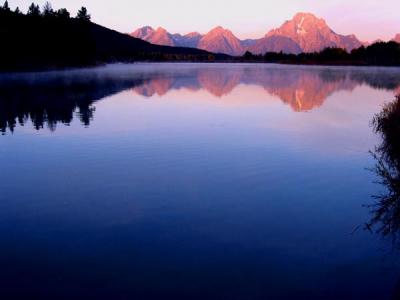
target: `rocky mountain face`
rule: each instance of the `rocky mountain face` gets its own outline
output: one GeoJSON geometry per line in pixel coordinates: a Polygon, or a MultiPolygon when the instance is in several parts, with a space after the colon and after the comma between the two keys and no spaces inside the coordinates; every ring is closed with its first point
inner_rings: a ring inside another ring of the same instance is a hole
{"type": "Polygon", "coordinates": [[[176,46],[173,39],[171,34],[166,31],[165,29],[160,27],[156,30],[149,26],[145,26],[136,30],[136,31],[131,34],[131,36],[147,41],[153,44],[159,45],[170,46],[176,46]]]}
{"type": "MultiPolygon", "coordinates": [[[[336,33],[327,25],[326,21],[309,13],[297,13],[291,20],[287,21],[280,27],[269,31],[263,38],[240,40],[229,30],[218,26],[206,34],[202,35],[196,32],[185,35],[175,34],[171,34],[161,27],[156,30],[148,26],[138,29],[130,35],[134,36],[155,44],[173,46],[190,47],[197,48],[217,53],[222,53],[236,56],[244,54],[245,51],[249,51],[255,54],[263,54],[266,52],[281,52],[297,54],[303,52],[310,52],[319,51],[327,47],[336,47],[343,48],[350,51],[363,45],[354,35],[341,35],[336,33]]],[[[396,38],[400,40],[400,34],[396,38]]]]}
{"type": "MultiPolygon", "coordinates": [[[[232,55],[242,55],[245,51],[245,47],[239,39],[230,31],[221,27],[217,27],[204,35],[197,32],[193,32],[185,35],[177,34],[172,34],[168,32],[163,28],[159,28],[156,30],[149,26],[145,26],[134,31],[131,36],[142,39],[151,43],[159,45],[182,47],[188,47],[201,49],[216,53],[220,53],[232,55]]],[[[253,40],[248,40],[249,46],[253,40]]]]}
{"type": "Polygon", "coordinates": [[[324,19],[318,18],[312,14],[308,13],[298,13],[290,20],[285,22],[282,26],[267,33],[264,39],[268,39],[269,37],[280,36],[286,37],[297,43],[303,52],[309,52],[320,51],[327,47],[334,47],[343,48],[349,51],[362,45],[362,43],[353,35],[344,36],[336,33],[329,27],[324,19]]]}
{"type": "Polygon", "coordinates": [[[244,39],[246,40],[241,40],[241,43],[244,48],[247,49],[256,44],[258,40],[256,39],[244,39]]]}
{"type": "Polygon", "coordinates": [[[155,31],[152,27],[148,26],[147,26],[140,28],[136,30],[132,33],[131,32],[131,36],[145,40],[150,42],[151,38],[151,36],[154,32],[155,31]]]}
{"type": "Polygon", "coordinates": [[[225,29],[221,27],[216,27],[201,38],[197,47],[197,48],[211,52],[217,53],[221,53],[233,55],[237,55],[238,56],[244,54],[244,48],[239,39],[229,30],[225,29]]]}
{"type": "Polygon", "coordinates": [[[199,33],[197,32],[193,32],[185,35],[176,34],[172,35],[172,38],[176,46],[187,47],[193,48],[197,48],[200,40],[202,37],[203,36],[199,33]]]}
{"type": "Polygon", "coordinates": [[[400,43],[400,33],[396,35],[393,40],[394,41],[398,43],[400,43]]]}
{"type": "Polygon", "coordinates": [[[194,32],[186,35],[174,34],[167,32],[164,28],[160,27],[156,30],[148,25],[144,27],[140,28],[133,32],[131,36],[147,41],[153,44],[160,45],[169,46],[184,47],[197,48],[199,41],[203,36],[198,33],[194,32]]]}

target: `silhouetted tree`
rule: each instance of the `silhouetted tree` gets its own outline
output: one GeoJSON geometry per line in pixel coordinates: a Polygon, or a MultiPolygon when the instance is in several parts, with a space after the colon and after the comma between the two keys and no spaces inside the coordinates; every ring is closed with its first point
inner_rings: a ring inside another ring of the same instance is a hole
{"type": "Polygon", "coordinates": [[[68,19],[70,18],[70,14],[67,9],[63,8],[58,10],[57,11],[55,14],[58,18],[64,19],[68,19]]]}
{"type": "Polygon", "coordinates": [[[83,21],[89,22],[91,20],[91,16],[89,15],[87,10],[86,7],[83,7],[78,11],[77,16],[76,18],[83,21]]]}
{"type": "Polygon", "coordinates": [[[9,6],[8,1],[5,1],[5,2],[2,8],[3,10],[9,12],[10,10],[9,6]]]}
{"type": "Polygon", "coordinates": [[[22,15],[22,13],[19,8],[20,7],[16,7],[15,12],[14,10],[15,14],[19,15],[22,15]]]}
{"type": "Polygon", "coordinates": [[[54,16],[54,11],[50,3],[48,2],[47,1],[43,7],[43,10],[42,15],[45,17],[50,17],[54,16]]]}
{"type": "Polygon", "coordinates": [[[39,17],[41,15],[40,10],[40,9],[39,5],[35,5],[33,2],[29,7],[28,10],[27,15],[34,17],[39,17]]]}
{"type": "Polygon", "coordinates": [[[253,53],[249,52],[251,51],[246,51],[244,55],[243,54],[244,59],[253,59],[254,57],[253,53]]]}

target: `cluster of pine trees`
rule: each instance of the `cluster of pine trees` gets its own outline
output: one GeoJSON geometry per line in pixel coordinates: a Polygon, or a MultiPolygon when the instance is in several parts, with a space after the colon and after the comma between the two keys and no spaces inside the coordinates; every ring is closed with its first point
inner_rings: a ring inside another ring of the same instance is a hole
{"type": "Polygon", "coordinates": [[[0,28],[2,43],[0,50],[0,70],[10,70],[48,68],[58,68],[68,66],[75,66],[88,65],[93,63],[93,44],[90,40],[89,33],[91,22],[87,9],[83,7],[79,10],[75,18],[71,17],[67,9],[63,8],[54,10],[48,1],[41,9],[37,4],[33,3],[30,5],[27,12],[23,13],[18,7],[14,10],[10,9],[8,1],[6,1],[0,8],[0,28]]]}
{"type": "MultiPolygon", "coordinates": [[[[40,7],[38,4],[33,3],[29,6],[28,10],[25,15],[31,17],[35,17],[52,18],[67,19],[71,18],[70,12],[66,8],[62,8],[54,11],[50,2],[46,2],[42,9],[40,7]]],[[[0,5],[0,13],[2,17],[12,16],[12,11],[15,15],[24,15],[24,13],[17,7],[13,12],[11,9],[7,0],[6,0],[2,7],[0,5]]],[[[85,21],[90,21],[91,17],[88,12],[86,7],[82,7],[77,13],[76,18],[77,19],[85,21]]]]}

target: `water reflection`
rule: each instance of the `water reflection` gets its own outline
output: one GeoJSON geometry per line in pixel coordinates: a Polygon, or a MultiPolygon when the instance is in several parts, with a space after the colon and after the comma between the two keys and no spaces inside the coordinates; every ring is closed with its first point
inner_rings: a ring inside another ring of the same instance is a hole
{"type": "Polygon", "coordinates": [[[18,123],[22,126],[30,120],[37,130],[46,126],[52,130],[56,128],[57,123],[70,124],[74,117],[78,117],[85,126],[89,125],[94,113],[93,102],[122,91],[130,89],[136,94],[146,97],[163,96],[172,90],[189,91],[194,92],[204,90],[218,98],[230,95],[238,85],[255,85],[261,87],[266,94],[274,96],[289,106],[296,112],[305,112],[321,107],[326,99],[332,94],[339,91],[351,91],[358,86],[365,84],[375,88],[394,90],[400,90],[400,73],[397,69],[343,68],[286,66],[266,65],[240,65],[216,64],[212,65],[180,64],[140,64],[136,65],[117,65],[93,69],[32,74],[3,75],[0,79],[0,130],[3,134],[8,130],[13,131],[18,123]]]}
{"type": "Polygon", "coordinates": [[[396,100],[384,106],[383,110],[373,118],[373,124],[375,132],[381,136],[382,140],[381,144],[375,148],[372,154],[376,160],[376,164],[373,170],[379,178],[379,183],[383,185],[385,191],[378,195],[374,196],[376,201],[371,207],[373,216],[371,220],[367,225],[367,228],[392,239],[394,246],[399,247],[400,225],[400,132],[400,94],[396,100]]]}
{"type": "Polygon", "coordinates": [[[368,220],[368,211],[359,208],[380,187],[373,184],[372,174],[363,168],[371,162],[366,150],[376,145],[376,137],[368,126],[373,114],[380,110],[381,99],[393,99],[392,93],[367,86],[376,86],[393,91],[399,69],[324,68],[256,65],[164,65],[113,66],[91,70],[1,76],[1,114],[18,135],[0,137],[1,174],[0,179],[0,235],[2,239],[0,279],[8,294],[41,295],[45,298],[59,299],[57,293],[69,298],[86,293],[85,286],[100,286],[90,298],[140,298],[144,295],[172,298],[188,298],[196,293],[203,299],[215,294],[215,282],[222,287],[214,298],[295,299],[387,299],[398,275],[392,273],[393,264],[382,261],[381,243],[362,230],[351,236],[354,226],[368,220]],[[37,128],[58,126],[56,133],[37,136],[30,127],[32,120],[37,128]],[[315,110],[310,113],[293,113],[292,108],[302,111],[315,110]],[[17,121],[28,125],[29,130],[21,128],[17,121]],[[71,124],[72,128],[60,128],[62,123],[71,124]],[[86,130],[78,123],[91,124],[86,130]]]}
{"type": "Polygon", "coordinates": [[[138,84],[144,83],[139,79],[134,78],[130,79],[115,78],[93,71],[83,71],[81,72],[65,72],[43,73],[35,76],[35,74],[13,75],[3,77],[0,81],[0,132],[5,133],[7,128],[12,132],[18,123],[22,126],[30,120],[33,124],[34,128],[38,130],[46,126],[51,130],[55,130],[57,123],[68,124],[72,122],[74,115],[78,117],[85,126],[89,125],[95,109],[92,103],[109,95],[114,94],[138,84]]]}

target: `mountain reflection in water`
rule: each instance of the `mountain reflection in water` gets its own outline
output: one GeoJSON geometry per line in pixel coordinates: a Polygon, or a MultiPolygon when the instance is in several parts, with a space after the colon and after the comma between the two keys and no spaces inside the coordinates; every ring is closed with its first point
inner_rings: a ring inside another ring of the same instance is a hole
{"type": "Polygon", "coordinates": [[[23,125],[30,121],[37,130],[46,126],[51,130],[55,130],[57,123],[70,124],[74,117],[78,117],[85,126],[89,125],[94,113],[94,102],[125,90],[131,90],[136,94],[146,97],[163,96],[172,90],[206,91],[218,98],[229,95],[238,85],[253,85],[261,87],[266,93],[278,98],[296,112],[307,112],[322,106],[327,97],[338,91],[351,91],[358,86],[365,84],[375,88],[400,91],[400,73],[393,69],[371,68],[357,68],[282,66],[273,65],[185,64],[137,64],[133,65],[114,65],[91,69],[25,74],[4,74],[0,79],[0,130],[3,134],[8,130],[12,132],[18,123],[23,125]]]}

